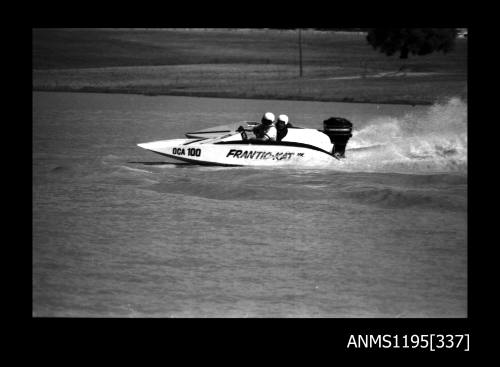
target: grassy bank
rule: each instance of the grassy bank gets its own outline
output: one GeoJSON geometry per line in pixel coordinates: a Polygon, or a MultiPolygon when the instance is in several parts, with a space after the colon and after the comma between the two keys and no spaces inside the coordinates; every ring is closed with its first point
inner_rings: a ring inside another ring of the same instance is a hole
{"type": "Polygon", "coordinates": [[[397,57],[389,57],[374,51],[367,45],[364,34],[303,31],[303,77],[299,79],[297,33],[293,31],[256,30],[42,30],[33,31],[33,90],[138,93],[152,95],[159,94],[223,97],[390,103],[429,104],[446,97],[455,96],[467,97],[467,42],[458,39],[456,50],[448,55],[438,54],[411,58],[403,64],[397,57]],[[404,65],[404,72],[396,72],[404,65]]]}

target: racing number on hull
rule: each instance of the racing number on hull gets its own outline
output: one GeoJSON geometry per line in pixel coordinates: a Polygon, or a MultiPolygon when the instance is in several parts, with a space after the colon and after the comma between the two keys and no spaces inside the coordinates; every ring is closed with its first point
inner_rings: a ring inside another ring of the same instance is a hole
{"type": "Polygon", "coordinates": [[[201,153],[201,149],[197,148],[190,148],[186,149],[182,148],[174,148],[173,147],[172,152],[174,155],[181,155],[185,156],[187,151],[187,156],[200,157],[201,153]]]}

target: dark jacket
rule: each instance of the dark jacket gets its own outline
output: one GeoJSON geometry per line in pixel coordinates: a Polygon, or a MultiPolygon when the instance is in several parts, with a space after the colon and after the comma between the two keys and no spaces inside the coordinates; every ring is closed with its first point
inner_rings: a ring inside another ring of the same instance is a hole
{"type": "Polygon", "coordinates": [[[281,124],[277,124],[276,129],[277,127],[277,141],[280,141],[287,135],[288,131],[288,127],[292,127],[292,126],[289,122],[288,124],[281,126],[281,124]]]}
{"type": "Polygon", "coordinates": [[[256,125],[253,129],[253,131],[254,135],[258,138],[261,138],[264,134],[265,126],[262,124],[258,124],[260,125],[256,125]]]}

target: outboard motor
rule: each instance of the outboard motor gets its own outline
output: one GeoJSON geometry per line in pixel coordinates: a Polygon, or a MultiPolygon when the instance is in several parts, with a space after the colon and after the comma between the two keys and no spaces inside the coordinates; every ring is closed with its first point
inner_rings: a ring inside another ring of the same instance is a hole
{"type": "Polygon", "coordinates": [[[324,128],[323,133],[329,136],[330,139],[334,146],[333,149],[332,154],[336,155],[343,158],[345,157],[345,149],[348,141],[352,136],[352,123],[345,118],[335,117],[331,117],[323,122],[323,126],[324,128]]]}

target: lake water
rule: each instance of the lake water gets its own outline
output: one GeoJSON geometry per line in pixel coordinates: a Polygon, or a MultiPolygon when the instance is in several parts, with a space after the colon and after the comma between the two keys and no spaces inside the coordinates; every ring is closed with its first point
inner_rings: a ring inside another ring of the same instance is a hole
{"type": "Polygon", "coordinates": [[[33,316],[119,317],[467,317],[467,104],[457,98],[428,107],[336,103],[74,93],[33,92],[33,316]],[[257,120],[268,110],[278,114],[286,112],[297,126],[322,128],[322,121],[334,115],[351,119],[355,130],[343,162],[323,169],[284,168],[276,169],[206,167],[169,164],[165,158],[137,147],[136,143],[180,137],[186,132],[243,120],[257,120]]]}

